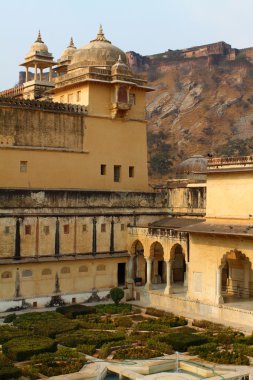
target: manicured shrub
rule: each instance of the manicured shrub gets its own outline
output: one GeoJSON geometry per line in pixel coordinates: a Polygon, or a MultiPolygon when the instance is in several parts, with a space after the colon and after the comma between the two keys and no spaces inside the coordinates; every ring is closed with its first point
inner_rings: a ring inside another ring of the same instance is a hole
{"type": "Polygon", "coordinates": [[[235,343],[234,345],[233,343],[233,348],[235,352],[238,352],[244,355],[248,356],[253,357],[253,348],[252,346],[244,345],[246,344],[235,343]]]}
{"type": "Polygon", "coordinates": [[[114,325],[117,327],[123,327],[128,328],[132,326],[133,324],[133,322],[131,318],[127,317],[119,317],[114,319],[114,325]]]}
{"type": "Polygon", "coordinates": [[[60,348],[57,352],[53,353],[46,353],[35,356],[32,359],[33,366],[34,366],[44,375],[49,377],[54,376],[76,372],[80,370],[86,362],[85,357],[74,350],[64,348],[60,348]]]}
{"type": "Polygon", "coordinates": [[[114,349],[115,350],[122,348],[125,348],[132,345],[133,342],[128,338],[125,339],[121,340],[120,341],[107,343],[102,346],[99,351],[99,358],[104,359],[108,357],[114,349]]]}
{"type": "Polygon", "coordinates": [[[202,358],[205,358],[210,352],[215,353],[213,352],[217,352],[217,344],[215,343],[208,343],[198,346],[192,346],[188,347],[188,352],[192,355],[198,355],[202,358]]]}
{"type": "Polygon", "coordinates": [[[111,304],[98,304],[100,305],[96,305],[95,308],[98,313],[105,314],[126,314],[131,312],[132,310],[132,305],[128,304],[117,304],[119,305],[111,304]]]}
{"type": "Polygon", "coordinates": [[[2,349],[4,354],[10,359],[16,361],[22,361],[30,358],[34,355],[41,353],[48,352],[52,352],[56,351],[57,346],[56,342],[49,338],[35,337],[19,337],[21,338],[16,338],[9,341],[3,344],[2,349]]]}
{"type": "Polygon", "coordinates": [[[4,319],[4,323],[9,323],[13,322],[16,318],[16,314],[14,313],[7,315],[4,319]]]}
{"type": "Polygon", "coordinates": [[[117,305],[118,305],[121,300],[121,298],[122,300],[124,296],[124,292],[123,289],[115,287],[110,290],[110,295],[116,306],[117,305]]]}
{"type": "Polygon", "coordinates": [[[35,312],[33,313],[28,313],[18,316],[14,322],[15,326],[19,327],[21,329],[29,330],[32,334],[42,336],[47,336],[53,338],[58,334],[62,333],[66,331],[70,331],[74,330],[78,328],[78,323],[74,321],[71,321],[60,314],[55,312],[45,312],[39,313],[35,312]]]}
{"type": "Polygon", "coordinates": [[[5,356],[1,354],[0,355],[0,380],[6,380],[19,378],[21,375],[21,370],[15,367],[14,366],[12,361],[11,361],[5,356]]]}
{"type": "Polygon", "coordinates": [[[220,331],[220,330],[224,329],[224,325],[212,322],[205,320],[193,320],[192,325],[193,326],[194,326],[205,329],[211,329],[216,331],[220,331]]]}
{"type": "Polygon", "coordinates": [[[163,342],[159,342],[158,339],[152,338],[147,341],[147,346],[151,349],[155,348],[157,350],[163,353],[163,354],[167,354],[170,355],[174,353],[172,346],[168,345],[169,344],[163,342]]]}
{"type": "Polygon", "coordinates": [[[29,331],[18,329],[17,327],[5,325],[6,326],[0,326],[0,344],[2,344],[14,338],[27,336],[32,334],[28,332],[29,331]]]}
{"type": "Polygon", "coordinates": [[[95,345],[97,349],[98,348],[102,346],[103,344],[108,342],[121,340],[125,338],[125,334],[118,332],[112,333],[114,332],[99,332],[93,333],[95,332],[80,329],[80,330],[73,331],[70,335],[69,333],[62,334],[56,337],[57,342],[68,347],[76,347],[80,344],[82,344],[95,345]]]}
{"type": "Polygon", "coordinates": [[[183,352],[187,351],[188,347],[201,345],[207,343],[208,341],[207,337],[200,335],[189,334],[179,333],[172,333],[163,336],[158,340],[164,342],[172,346],[175,351],[183,352]]]}
{"type": "Polygon", "coordinates": [[[77,316],[82,315],[92,314],[96,313],[96,309],[94,307],[83,305],[78,304],[74,304],[74,305],[61,306],[56,309],[56,312],[62,314],[67,317],[73,319],[75,319],[77,316]]]}
{"type": "Polygon", "coordinates": [[[147,308],[145,313],[152,316],[160,317],[169,316],[174,317],[174,315],[175,314],[171,313],[161,310],[153,308],[147,308]]]}
{"type": "Polygon", "coordinates": [[[77,351],[83,353],[87,355],[93,355],[96,351],[96,347],[95,345],[81,344],[83,345],[79,345],[76,347],[77,351]]]}
{"type": "Polygon", "coordinates": [[[147,359],[162,356],[162,354],[159,350],[153,349],[151,349],[145,346],[135,346],[137,347],[124,348],[117,350],[114,356],[114,359],[147,359]]]}

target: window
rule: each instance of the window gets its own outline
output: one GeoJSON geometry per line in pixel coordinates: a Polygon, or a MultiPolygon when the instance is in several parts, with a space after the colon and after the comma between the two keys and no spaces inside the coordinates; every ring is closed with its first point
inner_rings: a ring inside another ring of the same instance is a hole
{"type": "Polygon", "coordinates": [[[10,227],[9,226],[5,226],[4,231],[5,234],[9,234],[10,230],[10,227]]]}
{"type": "Polygon", "coordinates": [[[48,268],[46,268],[42,270],[42,275],[51,275],[52,273],[50,269],[48,268]]]}
{"type": "Polygon", "coordinates": [[[43,231],[44,229],[44,234],[47,235],[49,235],[49,230],[50,232],[49,227],[50,226],[44,226],[43,231]]]}
{"type": "Polygon", "coordinates": [[[135,105],[136,103],[136,95],[132,93],[130,93],[129,97],[129,101],[131,105],[135,105]]]}
{"type": "Polygon", "coordinates": [[[100,174],[102,175],[106,175],[106,165],[105,164],[101,164],[100,169],[100,174]]]}
{"type": "Polygon", "coordinates": [[[115,165],[114,168],[114,182],[120,182],[121,166],[117,165],[115,165]]]}
{"type": "Polygon", "coordinates": [[[69,94],[68,97],[68,103],[73,103],[73,94],[69,94]]]}
{"type": "Polygon", "coordinates": [[[10,278],[12,278],[12,273],[10,271],[6,271],[1,274],[1,278],[5,279],[10,278]]]}
{"type": "Polygon", "coordinates": [[[31,225],[25,225],[25,235],[31,235],[31,225]]]}
{"type": "Polygon", "coordinates": [[[98,270],[96,271],[105,271],[106,268],[105,265],[101,265],[103,264],[99,265],[98,265],[96,269],[98,270]]]}
{"type": "Polygon", "coordinates": [[[88,272],[88,267],[84,265],[79,267],[79,272],[88,272]]]}
{"type": "Polygon", "coordinates": [[[121,231],[124,231],[125,229],[125,225],[123,224],[121,224],[121,231]]]}
{"type": "Polygon", "coordinates": [[[82,230],[83,232],[87,232],[87,225],[85,224],[83,225],[82,226],[82,230]]]}
{"type": "Polygon", "coordinates": [[[129,178],[133,178],[134,176],[134,166],[129,166],[129,178]]]}
{"type": "Polygon", "coordinates": [[[118,102],[121,103],[127,103],[128,101],[128,96],[127,87],[125,86],[121,86],[120,88],[119,86],[118,93],[118,102]]]}
{"type": "Polygon", "coordinates": [[[69,274],[70,272],[70,268],[68,267],[64,267],[61,269],[61,273],[64,274],[69,274]]]}
{"type": "Polygon", "coordinates": [[[63,103],[64,103],[64,95],[60,96],[60,102],[63,103]]]}
{"type": "Polygon", "coordinates": [[[64,234],[69,234],[69,225],[64,225],[63,228],[64,230],[64,234]]]}
{"type": "Polygon", "coordinates": [[[32,271],[30,270],[23,270],[22,273],[22,277],[31,277],[32,275],[32,271]]]}
{"type": "Polygon", "coordinates": [[[78,103],[81,99],[81,91],[77,91],[76,98],[76,100],[78,103]]]}
{"type": "Polygon", "coordinates": [[[27,172],[27,166],[28,162],[26,161],[20,161],[20,172],[25,173],[23,172],[27,172]]]}
{"type": "Polygon", "coordinates": [[[101,232],[106,232],[106,224],[101,224],[101,232]]]}

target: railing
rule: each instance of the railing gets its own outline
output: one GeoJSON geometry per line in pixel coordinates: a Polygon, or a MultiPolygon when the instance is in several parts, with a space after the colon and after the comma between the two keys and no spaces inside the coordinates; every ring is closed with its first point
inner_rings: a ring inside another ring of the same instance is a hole
{"type": "Polygon", "coordinates": [[[87,114],[87,110],[85,106],[78,105],[65,103],[60,103],[49,101],[44,101],[25,99],[17,99],[12,97],[8,97],[0,96],[0,106],[22,107],[23,108],[44,110],[53,111],[57,111],[71,113],[83,114],[87,114]]]}
{"type": "Polygon", "coordinates": [[[244,156],[240,157],[224,157],[212,158],[208,160],[208,167],[209,169],[213,169],[213,167],[231,165],[242,165],[253,164],[253,156],[244,156]]]}
{"type": "Polygon", "coordinates": [[[163,227],[138,227],[130,226],[129,229],[129,233],[133,235],[139,234],[141,235],[155,237],[178,238],[176,239],[185,240],[187,237],[187,233],[185,232],[178,231],[174,229],[163,227]]]}
{"type": "Polygon", "coordinates": [[[252,289],[248,288],[246,288],[237,284],[238,285],[234,285],[230,284],[228,285],[222,286],[222,291],[223,295],[232,296],[240,298],[253,298],[253,293],[252,289]]]}
{"type": "Polygon", "coordinates": [[[0,97],[16,97],[22,95],[23,95],[24,86],[23,85],[19,85],[19,86],[14,87],[10,89],[5,90],[0,92],[0,97]]]}

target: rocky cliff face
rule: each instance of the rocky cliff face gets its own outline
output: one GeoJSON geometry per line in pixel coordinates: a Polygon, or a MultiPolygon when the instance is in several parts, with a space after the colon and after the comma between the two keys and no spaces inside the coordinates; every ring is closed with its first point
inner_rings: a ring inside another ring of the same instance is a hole
{"type": "Polygon", "coordinates": [[[147,57],[142,57],[138,54],[131,52],[130,64],[133,70],[147,75],[150,84],[155,90],[147,95],[148,138],[150,171],[152,182],[172,175],[171,168],[183,160],[194,154],[208,155],[240,155],[251,154],[253,146],[253,65],[248,58],[239,54],[233,61],[222,55],[210,55],[194,58],[183,57],[179,51],[170,52],[147,57]]]}

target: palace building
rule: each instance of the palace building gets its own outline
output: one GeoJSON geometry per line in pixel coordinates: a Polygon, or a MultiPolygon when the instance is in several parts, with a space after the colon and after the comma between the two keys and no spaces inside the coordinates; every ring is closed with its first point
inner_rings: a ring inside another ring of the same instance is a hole
{"type": "Polygon", "coordinates": [[[145,93],[152,90],[144,78],[131,72],[124,52],[110,43],[100,27],[96,38],[77,50],[72,39],[59,60],[55,60],[39,34],[21,65],[25,67],[25,80],[23,84],[0,93],[0,311],[18,307],[40,307],[52,303],[60,297],[67,303],[85,302],[93,297],[106,297],[110,288],[123,285],[127,300],[136,300],[145,305],[163,308],[179,313],[252,326],[253,270],[253,232],[251,202],[253,163],[252,157],[236,158],[215,158],[208,160],[196,154],[178,166],[175,178],[159,189],[152,189],[148,183],[145,108],[145,93]]]}

